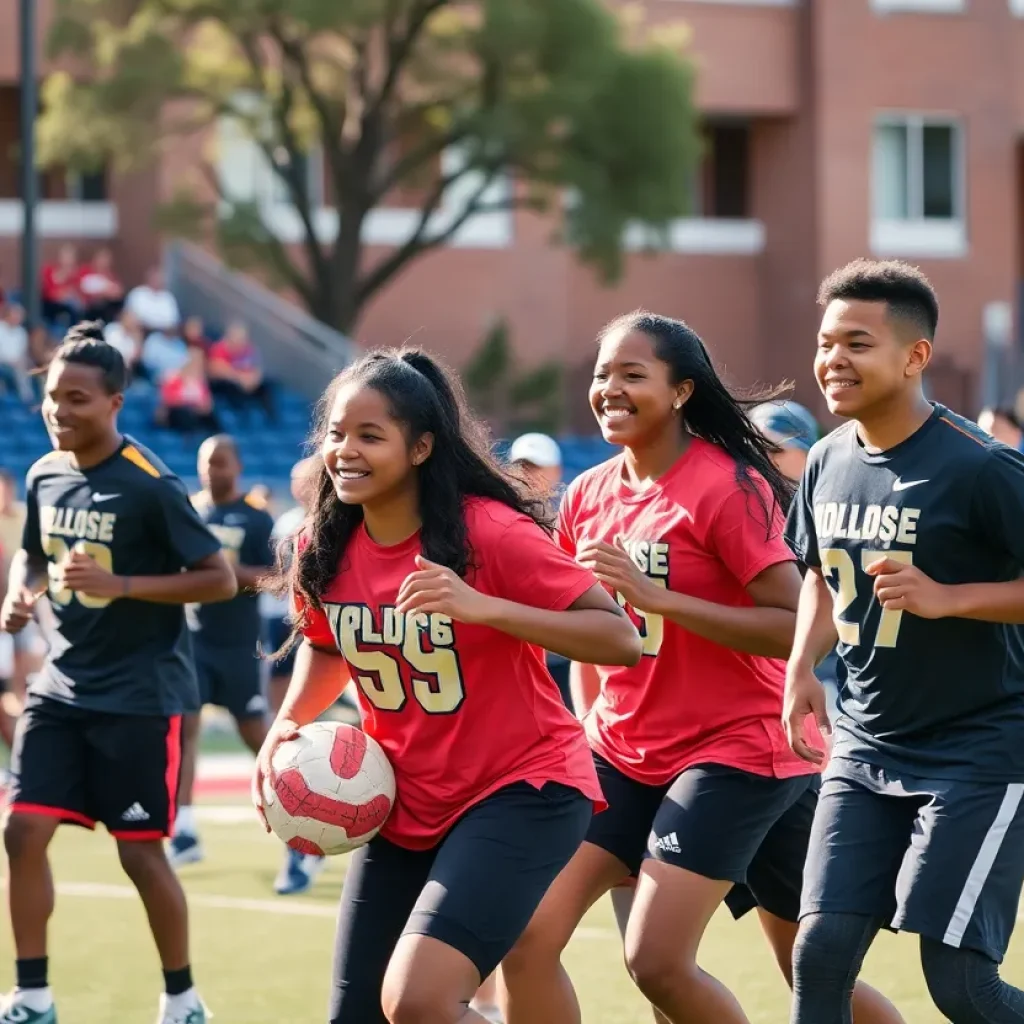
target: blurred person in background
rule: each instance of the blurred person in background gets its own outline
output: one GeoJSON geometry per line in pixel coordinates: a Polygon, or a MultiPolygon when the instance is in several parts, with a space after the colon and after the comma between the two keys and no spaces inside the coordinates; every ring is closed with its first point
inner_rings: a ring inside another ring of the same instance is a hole
{"type": "Polygon", "coordinates": [[[134,378],[145,375],[140,363],[145,339],[141,324],[136,315],[126,308],[115,321],[106,325],[104,329],[104,339],[120,352],[125,363],[134,378]]]}
{"type": "Polygon", "coordinates": [[[201,349],[205,355],[212,344],[206,334],[204,322],[201,317],[193,315],[187,318],[182,329],[182,338],[188,347],[201,349]]]}
{"type": "Polygon", "coordinates": [[[172,372],[163,379],[160,385],[160,407],[157,412],[157,418],[174,430],[184,433],[219,431],[219,422],[214,411],[213,398],[205,373],[203,353],[196,349],[190,349],[187,354],[185,364],[178,370],[172,372]]]}
{"type": "Polygon", "coordinates": [[[82,308],[82,299],[79,287],[81,271],[75,246],[67,244],[59,247],[56,262],[47,262],[42,266],[41,284],[42,314],[47,321],[60,323],[66,326],[80,315],[82,308]]]}
{"type": "MultiPolygon", "coordinates": [[[[287,564],[297,535],[301,529],[311,500],[315,472],[321,460],[318,455],[299,460],[291,470],[291,492],[296,504],[276,518],[272,534],[273,549],[283,553],[287,564]]],[[[287,849],[284,863],[274,883],[274,890],[279,895],[299,895],[309,890],[316,876],[325,864],[325,858],[287,849]]],[[[264,650],[279,651],[288,639],[293,626],[290,601],[285,597],[280,597],[264,592],[260,596],[264,627],[264,650]]],[[[294,646],[280,658],[271,662],[268,694],[271,712],[275,715],[280,708],[291,680],[296,651],[294,646]]]]}
{"type": "Polygon", "coordinates": [[[977,421],[979,427],[995,439],[1018,451],[1022,450],[1022,442],[1024,435],[1020,419],[1014,409],[1009,406],[999,406],[997,407],[986,407],[980,414],[977,421]]]}
{"type": "Polygon", "coordinates": [[[146,276],[146,283],[131,289],[125,301],[125,306],[137,316],[147,334],[157,332],[171,336],[177,334],[181,320],[179,307],[174,295],[167,289],[163,272],[159,267],[152,267],[146,276]]]}
{"type": "Polygon", "coordinates": [[[57,344],[45,324],[36,324],[29,329],[29,356],[34,370],[39,370],[47,368],[56,350],[57,344]]]}
{"type": "Polygon", "coordinates": [[[229,435],[216,435],[205,440],[199,449],[197,470],[203,491],[193,499],[193,505],[208,529],[219,541],[237,580],[238,592],[231,600],[196,606],[191,612],[193,650],[199,685],[200,709],[183,717],[182,758],[178,813],[167,856],[176,868],[204,859],[193,810],[193,790],[198,753],[202,706],[210,704],[228,709],[234,720],[240,737],[253,754],[258,752],[267,734],[267,701],[263,692],[259,645],[261,626],[256,583],[269,571],[274,559],[270,540],[274,522],[263,506],[241,490],[242,465],[235,441],[229,435]]]}
{"type": "Polygon", "coordinates": [[[25,402],[32,402],[33,393],[28,374],[31,368],[29,354],[29,340],[28,333],[24,325],[25,313],[23,307],[15,303],[7,303],[0,312],[0,382],[8,392],[16,394],[25,402]]]}
{"type": "Polygon", "coordinates": [[[272,393],[268,382],[264,377],[260,356],[249,336],[248,330],[243,323],[237,321],[230,323],[222,339],[210,346],[208,372],[213,392],[224,397],[236,408],[246,408],[256,403],[262,406],[269,420],[273,421],[275,417],[272,393]]]}
{"type": "MultiPolygon", "coordinates": [[[[152,331],[145,336],[140,361],[144,375],[155,384],[159,384],[165,377],[182,369],[188,361],[190,354],[197,351],[189,348],[177,334],[152,331]]],[[[201,358],[202,352],[197,352],[201,358]]],[[[205,380],[205,369],[203,375],[205,380]]]]}
{"type": "Polygon", "coordinates": [[[108,323],[116,319],[124,300],[124,288],[113,268],[113,258],[110,248],[102,247],[95,252],[91,260],[81,271],[79,279],[79,289],[84,308],[84,316],[88,319],[98,319],[108,323]]]}
{"type": "MultiPolygon", "coordinates": [[[[555,508],[560,498],[563,475],[563,463],[560,445],[551,437],[543,433],[531,432],[519,436],[511,445],[508,456],[510,464],[540,493],[549,497],[555,508]]],[[[573,710],[574,706],[570,690],[570,661],[560,655],[547,652],[547,667],[559,688],[567,707],[573,710]]]]}

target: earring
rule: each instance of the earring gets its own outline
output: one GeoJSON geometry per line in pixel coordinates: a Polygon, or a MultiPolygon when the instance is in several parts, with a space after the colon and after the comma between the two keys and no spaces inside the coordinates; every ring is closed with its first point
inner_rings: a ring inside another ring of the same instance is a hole
{"type": "Polygon", "coordinates": [[[681,409],[682,403],[677,401],[677,402],[673,403],[673,408],[675,411],[679,411],[681,409]]]}

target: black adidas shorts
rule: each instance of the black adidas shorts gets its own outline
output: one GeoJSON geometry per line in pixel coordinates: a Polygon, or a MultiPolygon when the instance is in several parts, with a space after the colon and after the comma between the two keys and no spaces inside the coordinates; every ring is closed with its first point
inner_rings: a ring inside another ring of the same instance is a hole
{"type": "Polygon", "coordinates": [[[194,655],[201,702],[226,708],[236,720],[264,717],[269,709],[263,687],[262,664],[255,646],[232,648],[207,647],[194,637],[194,655]]]}
{"type": "Polygon", "coordinates": [[[428,935],[460,951],[476,966],[482,979],[490,974],[518,940],[552,882],[579,848],[592,815],[592,802],[575,789],[550,781],[539,790],[525,781],[505,786],[466,812],[434,849],[415,851],[402,848],[379,836],[351,856],[342,894],[334,958],[334,978],[329,1019],[332,1024],[387,1024],[381,1006],[382,985],[390,958],[402,934],[428,935]]]}
{"type": "Polygon", "coordinates": [[[181,757],[181,716],[136,716],[93,711],[42,697],[31,697],[17,724],[11,762],[12,782],[9,796],[11,813],[39,814],[91,829],[101,822],[116,839],[142,841],[163,839],[171,834],[176,809],[181,757]]]}
{"type": "Polygon", "coordinates": [[[598,754],[593,755],[608,809],[593,817],[586,840],[614,855],[636,876],[646,856],[679,866],[704,877],[735,883],[725,902],[736,918],[757,906],[791,923],[798,920],[803,870],[816,805],[819,776],[814,774],[787,779],[756,775],[727,766],[708,764],[690,767],[668,786],[652,786],[630,779],[598,754]]]}

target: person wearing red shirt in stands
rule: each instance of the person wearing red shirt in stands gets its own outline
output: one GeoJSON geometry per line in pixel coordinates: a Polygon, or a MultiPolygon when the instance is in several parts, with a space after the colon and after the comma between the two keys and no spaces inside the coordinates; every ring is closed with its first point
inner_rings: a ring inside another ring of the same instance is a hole
{"type": "MultiPolygon", "coordinates": [[[[801,580],[794,556],[782,537],[783,515],[792,487],[772,464],[772,444],[759,434],[719,378],[701,339],[682,322],[639,311],[612,322],[603,332],[589,398],[603,435],[624,452],[572,481],[560,507],[559,534],[564,546],[618,596],[640,629],[645,651],[639,666],[599,666],[600,690],[585,724],[608,809],[593,818],[585,843],[546,896],[521,940],[501,966],[507,1024],[574,1024],[581,1016],[571,984],[559,965],[560,955],[589,906],[611,889],[637,876],[636,893],[625,936],[626,964],[642,992],[671,1024],[740,1024],[747,1020],[733,995],[696,965],[703,931],[723,900],[737,916],[757,906],[765,933],[788,979],[798,916],[802,871],[817,796],[817,770],[790,752],[781,722],[785,661],[792,643],[801,580]]],[[[858,1023],[900,1020],[878,993],[858,991],[858,1023]]]]}
{"type": "Polygon", "coordinates": [[[123,303],[125,292],[124,287],[114,271],[112,254],[110,248],[102,247],[96,251],[90,261],[80,272],[78,285],[84,308],[84,316],[88,319],[99,319],[107,323],[114,321],[120,312],[123,303]]]}
{"type": "Polygon", "coordinates": [[[264,376],[259,353],[250,338],[246,326],[237,320],[229,325],[222,338],[209,347],[208,373],[214,394],[221,395],[236,408],[241,408],[255,400],[261,404],[268,418],[273,421],[275,414],[271,389],[264,376]]]}
{"type": "Polygon", "coordinates": [[[62,245],[58,251],[57,261],[44,264],[41,273],[42,280],[41,287],[42,312],[45,319],[49,321],[69,322],[79,316],[83,307],[82,297],[79,288],[81,269],[78,264],[77,251],[73,245],[62,245]]]}
{"type": "Polygon", "coordinates": [[[466,410],[457,384],[424,353],[412,352],[370,354],[339,375],[327,389],[315,438],[320,452],[307,524],[288,574],[297,609],[296,634],[302,637],[290,688],[258,760],[253,796],[259,810],[275,747],[330,706],[353,675],[366,732],[380,743],[395,769],[399,795],[381,834],[352,856],[346,876],[337,936],[330,1020],[335,1024],[385,1024],[386,1020],[462,1024],[485,1021],[467,1004],[518,938],[548,887],[576,851],[603,800],[582,726],[565,707],[544,663],[544,649],[576,660],[635,665],[641,655],[638,633],[608,593],[545,532],[548,511],[540,495],[522,495],[491,459],[484,434],[466,410]]]}

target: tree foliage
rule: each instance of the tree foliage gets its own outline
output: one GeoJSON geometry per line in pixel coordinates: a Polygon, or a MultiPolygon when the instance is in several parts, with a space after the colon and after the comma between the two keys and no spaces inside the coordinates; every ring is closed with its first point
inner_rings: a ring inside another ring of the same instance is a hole
{"type": "Polygon", "coordinates": [[[633,220],[658,229],[687,211],[688,185],[698,149],[684,36],[677,30],[653,32],[599,0],[59,0],[50,49],[65,68],[46,81],[38,144],[44,164],[135,169],[161,151],[197,152],[160,219],[165,230],[214,232],[228,261],[245,269],[258,268],[298,294],[317,317],[343,330],[353,327],[369,301],[414,258],[452,239],[467,221],[481,213],[522,208],[559,211],[560,236],[609,279],[620,270],[622,231],[633,220]],[[240,132],[258,146],[262,171],[301,225],[295,246],[268,222],[268,204],[223,169],[225,131],[240,132]],[[415,195],[415,226],[404,240],[370,260],[363,229],[372,210],[415,195]],[[337,229],[322,230],[310,161],[322,161],[327,199],[337,211],[337,229]]]}

